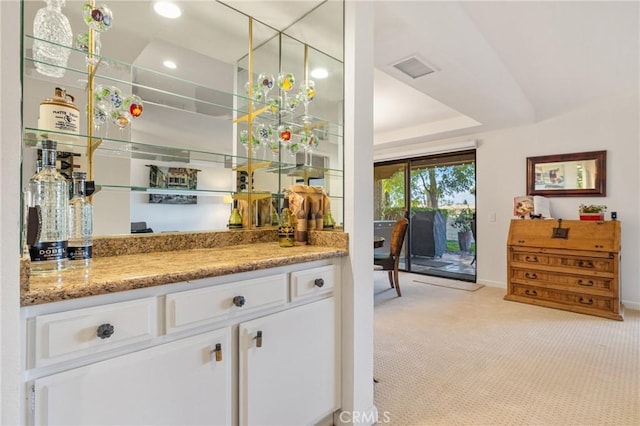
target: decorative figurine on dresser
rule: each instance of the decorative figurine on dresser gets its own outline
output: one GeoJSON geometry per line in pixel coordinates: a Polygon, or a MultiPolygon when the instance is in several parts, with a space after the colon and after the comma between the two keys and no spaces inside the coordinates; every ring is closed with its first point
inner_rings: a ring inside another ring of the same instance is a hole
{"type": "Polygon", "coordinates": [[[620,233],[620,221],[584,221],[559,219],[538,221],[524,220],[512,220],[509,229],[507,253],[507,270],[508,284],[506,300],[515,301],[619,320],[623,320],[619,291],[620,233]]]}

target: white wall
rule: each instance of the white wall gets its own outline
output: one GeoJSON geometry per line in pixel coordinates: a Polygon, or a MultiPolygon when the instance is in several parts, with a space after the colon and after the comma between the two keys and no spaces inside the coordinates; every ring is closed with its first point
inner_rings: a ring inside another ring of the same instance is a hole
{"type": "Polygon", "coordinates": [[[19,412],[21,404],[19,396],[19,350],[20,346],[19,331],[19,235],[20,187],[19,183],[21,134],[20,123],[20,43],[18,43],[20,27],[20,9],[18,1],[0,1],[0,50],[2,54],[0,74],[0,195],[2,202],[0,213],[0,403],[0,425],[19,425],[19,412]]]}
{"type": "Polygon", "coordinates": [[[554,217],[569,219],[578,219],[577,208],[580,203],[608,205],[608,211],[617,211],[622,229],[621,297],[627,308],[640,309],[640,287],[637,280],[640,275],[640,216],[638,210],[640,199],[638,161],[640,157],[639,142],[639,100],[637,92],[628,96],[606,99],[594,104],[585,105],[579,109],[531,125],[433,142],[428,144],[453,145],[465,140],[474,139],[478,140],[477,155],[477,186],[476,203],[478,222],[477,234],[478,238],[477,275],[478,282],[493,286],[506,287],[506,240],[513,209],[513,196],[526,194],[526,157],[587,151],[607,150],[607,197],[573,197],[551,198],[551,212],[554,217]],[[493,214],[497,217],[495,222],[490,221],[493,214]]]}

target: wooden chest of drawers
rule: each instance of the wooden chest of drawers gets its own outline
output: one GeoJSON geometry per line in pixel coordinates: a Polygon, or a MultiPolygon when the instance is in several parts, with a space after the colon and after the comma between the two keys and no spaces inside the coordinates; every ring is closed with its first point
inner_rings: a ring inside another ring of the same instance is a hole
{"type": "Polygon", "coordinates": [[[563,220],[560,227],[568,229],[565,239],[555,233],[554,229],[559,227],[558,220],[512,220],[508,236],[507,271],[508,286],[506,300],[515,301],[604,317],[619,320],[623,320],[620,303],[619,286],[620,223],[616,221],[593,222],[589,221],[563,220]]]}

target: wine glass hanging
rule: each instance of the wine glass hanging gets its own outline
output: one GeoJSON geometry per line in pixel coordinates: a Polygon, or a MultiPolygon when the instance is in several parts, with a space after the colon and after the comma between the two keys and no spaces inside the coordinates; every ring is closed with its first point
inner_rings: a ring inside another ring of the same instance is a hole
{"type": "MultiPolygon", "coordinates": [[[[266,112],[273,114],[283,113],[294,117],[291,125],[281,125],[276,129],[261,123],[254,126],[253,131],[254,145],[253,150],[254,154],[258,144],[263,145],[266,159],[270,150],[274,161],[278,156],[281,148],[285,148],[287,152],[293,156],[293,160],[295,164],[295,155],[302,148],[305,153],[304,166],[311,166],[313,152],[318,146],[318,138],[312,127],[313,118],[309,110],[310,103],[314,100],[316,93],[316,86],[313,80],[305,80],[299,85],[298,90],[294,92],[296,78],[292,72],[280,72],[276,78],[271,74],[263,72],[258,74],[255,85],[245,83],[245,92],[250,99],[263,103],[267,106],[266,112]],[[295,112],[300,104],[304,107],[304,114],[295,119],[295,112]],[[269,96],[275,84],[280,90],[280,95],[269,96]],[[293,130],[299,125],[294,122],[299,122],[300,130],[293,130]],[[249,93],[250,89],[252,86],[252,93],[249,93]]],[[[242,131],[240,137],[243,146],[248,147],[249,131],[242,131]]]]}

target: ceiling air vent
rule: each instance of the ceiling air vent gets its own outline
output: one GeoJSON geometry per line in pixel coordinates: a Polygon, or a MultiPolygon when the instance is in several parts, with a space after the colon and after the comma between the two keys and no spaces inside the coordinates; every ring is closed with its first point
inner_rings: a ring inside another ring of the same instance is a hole
{"type": "Polygon", "coordinates": [[[414,79],[416,79],[425,75],[435,72],[435,70],[424,63],[415,57],[411,57],[393,65],[397,69],[414,79]]]}

